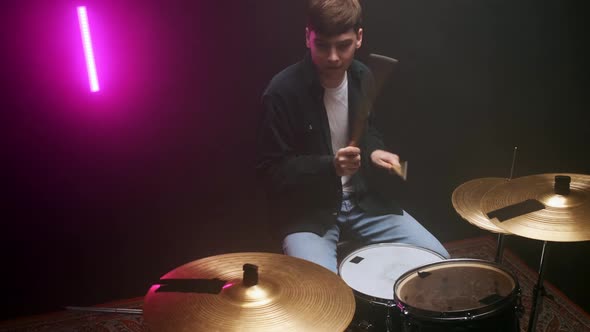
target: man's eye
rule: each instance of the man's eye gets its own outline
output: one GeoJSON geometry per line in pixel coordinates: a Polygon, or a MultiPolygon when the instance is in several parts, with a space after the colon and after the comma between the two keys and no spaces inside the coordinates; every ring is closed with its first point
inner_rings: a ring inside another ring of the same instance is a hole
{"type": "Polygon", "coordinates": [[[338,50],[344,50],[348,49],[351,45],[351,43],[344,43],[346,44],[341,44],[337,45],[338,50]]]}

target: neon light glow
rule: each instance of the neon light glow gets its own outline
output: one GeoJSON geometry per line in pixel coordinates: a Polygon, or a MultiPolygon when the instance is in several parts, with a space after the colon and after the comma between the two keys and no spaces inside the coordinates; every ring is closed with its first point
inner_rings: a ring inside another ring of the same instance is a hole
{"type": "Polygon", "coordinates": [[[100,90],[99,86],[93,50],[88,20],[86,6],[78,6],[77,10],[79,22],[83,45],[87,68],[91,92],[96,92],[100,90]]]}

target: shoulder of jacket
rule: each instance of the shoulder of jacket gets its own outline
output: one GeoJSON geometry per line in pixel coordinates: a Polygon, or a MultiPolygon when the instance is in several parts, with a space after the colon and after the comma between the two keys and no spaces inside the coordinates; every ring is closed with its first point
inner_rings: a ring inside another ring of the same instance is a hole
{"type": "Polygon", "coordinates": [[[265,90],[264,95],[279,94],[287,94],[295,92],[299,90],[304,79],[303,75],[302,66],[301,62],[297,62],[287,67],[275,75],[271,80],[265,90]]]}

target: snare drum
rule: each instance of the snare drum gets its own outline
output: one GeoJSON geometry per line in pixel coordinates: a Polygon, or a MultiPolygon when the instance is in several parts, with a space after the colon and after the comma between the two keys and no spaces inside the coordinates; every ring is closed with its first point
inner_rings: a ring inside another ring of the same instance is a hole
{"type": "Polygon", "coordinates": [[[399,325],[399,310],[395,309],[394,294],[394,285],[397,279],[406,272],[417,267],[436,262],[444,261],[444,257],[430,250],[404,244],[385,243],[366,246],[351,253],[340,263],[339,273],[342,278],[352,289],[356,299],[356,312],[353,320],[356,330],[373,331],[386,331],[387,324],[399,325]]]}
{"type": "Polygon", "coordinates": [[[466,331],[499,332],[519,332],[518,314],[522,308],[520,304],[520,290],[518,282],[513,274],[498,264],[486,261],[473,259],[452,259],[431,264],[414,269],[400,276],[395,285],[395,301],[402,313],[402,332],[423,332],[446,331],[453,332],[466,331]]]}

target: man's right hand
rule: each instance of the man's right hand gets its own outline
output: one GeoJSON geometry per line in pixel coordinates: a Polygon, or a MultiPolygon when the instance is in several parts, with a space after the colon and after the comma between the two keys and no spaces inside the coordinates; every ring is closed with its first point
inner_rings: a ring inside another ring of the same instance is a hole
{"type": "Polygon", "coordinates": [[[360,167],[361,162],[360,149],[357,147],[352,146],[348,146],[337,151],[333,161],[336,173],[339,176],[348,176],[352,175],[357,172],[360,167]]]}

